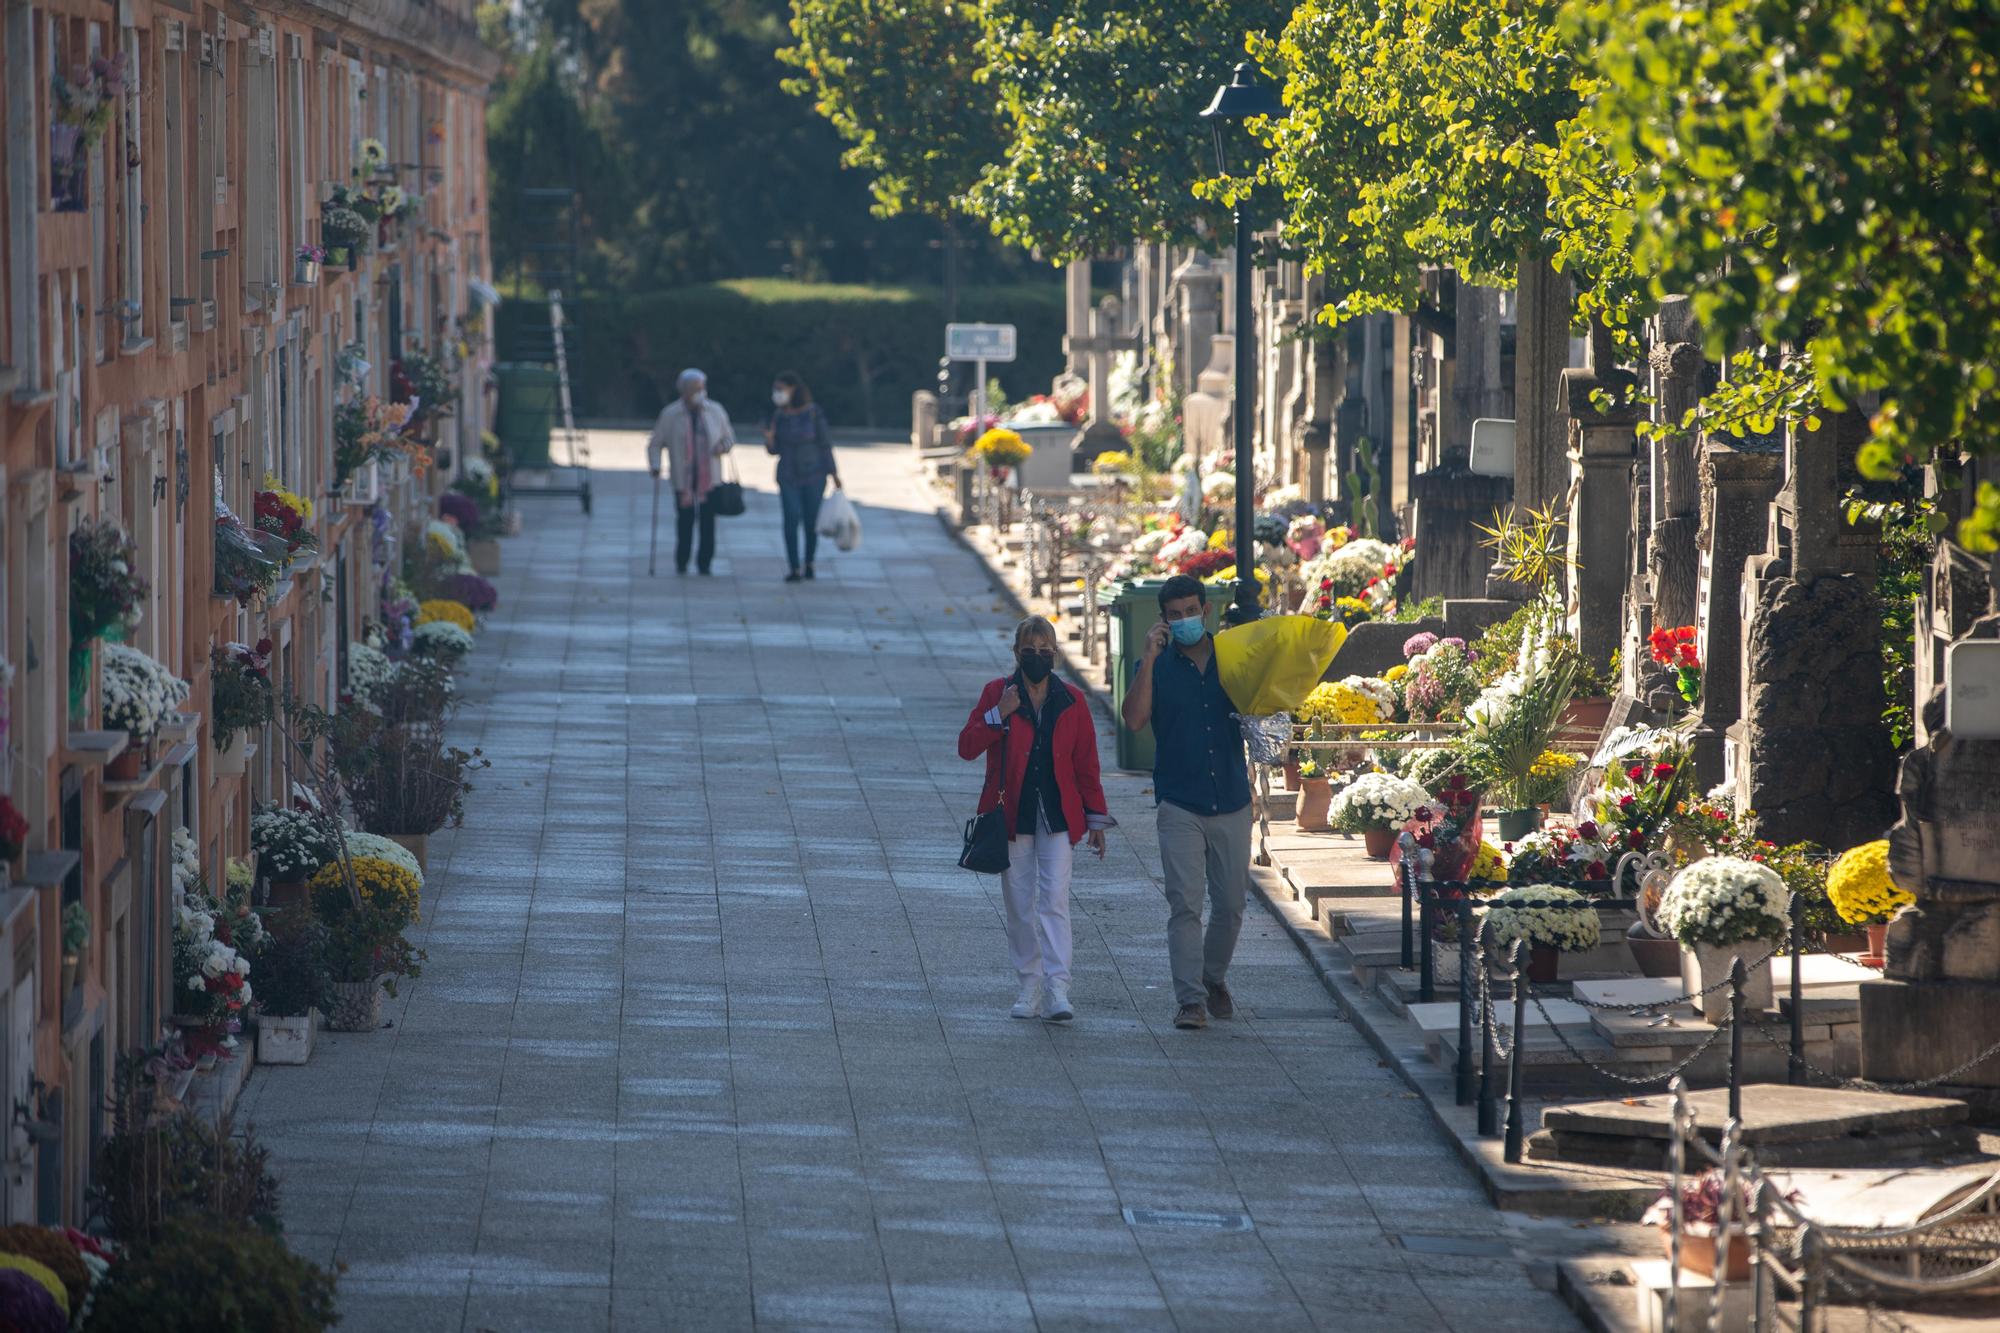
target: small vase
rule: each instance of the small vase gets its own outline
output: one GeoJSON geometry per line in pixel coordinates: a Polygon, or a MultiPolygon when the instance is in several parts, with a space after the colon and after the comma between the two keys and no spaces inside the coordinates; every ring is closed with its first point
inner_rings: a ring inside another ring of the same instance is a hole
{"type": "Polygon", "coordinates": [[[1703,944],[1684,947],[1682,954],[1682,977],[1686,993],[1691,996],[1710,987],[1697,1002],[1706,1021],[1713,1023],[1726,1022],[1730,1016],[1731,994],[1726,982],[1734,958],[1741,957],[1746,965],[1744,992],[1745,1008],[1753,1013],[1772,1009],[1774,992],[1770,957],[1773,946],[1768,941],[1746,940],[1725,946],[1703,944]]]}
{"type": "Polygon", "coordinates": [[[1314,777],[1302,779],[1302,789],[1298,802],[1296,822],[1300,830],[1318,832],[1330,831],[1328,817],[1332,796],[1330,779],[1314,777]]]}
{"type": "Polygon", "coordinates": [[[319,275],[320,262],[302,256],[295,258],[294,285],[315,286],[319,275]]]}
{"type": "Polygon", "coordinates": [[[1886,932],[1888,922],[1866,924],[1865,928],[1867,951],[1859,960],[1862,965],[1882,970],[1885,965],[1886,932]]]}
{"type": "Polygon", "coordinates": [[[1504,842],[1515,842],[1523,839],[1541,824],[1541,810],[1531,806],[1496,811],[1499,838],[1504,842]]]}
{"type": "Polygon", "coordinates": [[[1299,761],[1295,758],[1287,758],[1284,767],[1284,789],[1293,792],[1299,791],[1302,780],[1299,769],[1299,761]]]}
{"type": "Polygon", "coordinates": [[[332,1008],[326,1015],[326,1026],[330,1031],[349,1032],[373,1032],[381,1027],[382,991],[378,981],[371,979],[363,982],[336,982],[333,986],[335,996],[332,1008]]]}
{"type": "Polygon", "coordinates": [[[145,756],[143,747],[136,739],[128,743],[127,747],[109,762],[105,770],[105,775],[108,780],[120,782],[135,782],[142,774],[145,764],[145,756]]]}
{"type": "Polygon", "coordinates": [[[1398,829],[1370,829],[1363,832],[1364,845],[1367,856],[1372,860],[1387,861],[1396,845],[1398,829]]]}
{"type": "Polygon", "coordinates": [[[1529,981],[1537,983],[1554,983],[1558,978],[1561,953],[1556,947],[1538,943],[1531,943],[1528,953],[1526,973],[1529,981]]]}
{"type": "MultiPolygon", "coordinates": [[[[1716,1240],[1713,1234],[1699,1234],[1684,1227],[1681,1245],[1681,1268],[1713,1279],[1715,1272],[1716,1240]]],[[[1752,1240],[1748,1237],[1739,1235],[1732,1238],[1727,1266],[1726,1282],[1748,1282],[1750,1277],[1752,1240]]],[[[1672,1255],[1672,1234],[1670,1228],[1661,1227],[1663,1250],[1671,1263],[1672,1255]]]]}

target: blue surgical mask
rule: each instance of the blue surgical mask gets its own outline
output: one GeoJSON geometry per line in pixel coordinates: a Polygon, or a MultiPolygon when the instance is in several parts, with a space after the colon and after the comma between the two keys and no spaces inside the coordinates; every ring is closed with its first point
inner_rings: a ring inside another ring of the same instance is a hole
{"type": "Polygon", "coordinates": [[[1171,636],[1176,643],[1183,646],[1191,646],[1199,642],[1205,636],[1206,630],[1204,618],[1200,616],[1168,621],[1171,636]]]}

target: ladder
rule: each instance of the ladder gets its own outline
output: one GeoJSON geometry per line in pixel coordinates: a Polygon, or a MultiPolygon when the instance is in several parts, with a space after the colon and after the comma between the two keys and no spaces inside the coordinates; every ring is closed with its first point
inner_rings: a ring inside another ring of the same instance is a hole
{"type": "Polygon", "coordinates": [[[550,329],[556,371],[561,433],[567,464],[559,464],[579,471],[579,493],[584,513],[589,514],[591,507],[588,442],[585,434],[576,427],[573,408],[564,333],[565,323],[561,289],[549,291],[550,329]]]}

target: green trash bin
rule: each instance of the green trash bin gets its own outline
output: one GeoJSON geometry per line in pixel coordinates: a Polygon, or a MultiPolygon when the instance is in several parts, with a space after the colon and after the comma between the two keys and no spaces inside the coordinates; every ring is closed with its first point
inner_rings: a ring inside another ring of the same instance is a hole
{"type": "Polygon", "coordinates": [[[549,469],[550,465],[550,441],[557,400],[557,376],[553,368],[535,363],[501,363],[495,367],[498,392],[494,431],[510,455],[514,468],[549,469]]]}
{"type": "MultiPolygon", "coordinates": [[[[1158,595],[1165,578],[1134,580],[1105,590],[1110,616],[1108,641],[1114,714],[1121,718],[1124,702],[1143,654],[1147,632],[1160,618],[1158,595]]],[[[1150,726],[1134,733],[1120,722],[1116,722],[1115,761],[1120,770],[1150,772],[1154,764],[1155,740],[1150,726]]],[[[1207,587],[1207,624],[1212,633],[1235,595],[1234,581],[1223,581],[1207,587]]]]}

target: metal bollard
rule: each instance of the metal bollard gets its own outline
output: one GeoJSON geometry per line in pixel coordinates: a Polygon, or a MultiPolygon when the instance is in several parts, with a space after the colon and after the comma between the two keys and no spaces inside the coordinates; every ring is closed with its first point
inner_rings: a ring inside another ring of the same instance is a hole
{"type": "Polygon", "coordinates": [[[1401,875],[1402,883],[1400,969],[1407,971],[1414,967],[1413,948],[1413,893],[1416,883],[1414,842],[1406,832],[1401,839],[1401,875]]]}
{"type": "Polygon", "coordinates": [[[1731,1015],[1728,1115],[1733,1122],[1741,1119],[1741,1069],[1745,969],[1741,956],[1734,956],[1730,973],[1731,1015]]]}
{"type": "Polygon", "coordinates": [[[1436,892],[1435,887],[1427,888],[1425,881],[1420,880],[1416,883],[1419,960],[1419,1001],[1430,1004],[1435,998],[1435,968],[1431,913],[1431,901],[1436,892]]]}
{"type": "MultiPolygon", "coordinates": [[[[1470,1006],[1475,1003],[1477,981],[1471,966],[1473,956],[1472,908],[1469,895],[1459,900],[1456,913],[1457,925],[1456,935],[1459,951],[1459,978],[1458,1042],[1456,1068],[1455,1104],[1462,1106],[1472,1102],[1474,1095],[1474,1067],[1471,1047],[1474,1023],[1470,1006]]],[[[1483,920],[1480,927],[1483,940],[1483,920]]]]}
{"type": "MultiPolygon", "coordinates": [[[[1491,1003],[1490,980],[1485,987],[1485,1000],[1480,1007],[1480,1057],[1477,1102],[1477,1132],[1482,1137],[1493,1137],[1498,1133],[1497,1084],[1494,1068],[1494,1017],[1491,1003]]],[[[1487,921],[1482,920],[1478,929],[1476,966],[1484,973],[1488,969],[1487,946],[1487,921]]]]}
{"type": "Polygon", "coordinates": [[[1528,985],[1526,973],[1527,944],[1525,939],[1516,939],[1511,950],[1511,958],[1514,995],[1513,1045],[1509,1063],[1509,1088],[1503,1160],[1511,1164],[1521,1161],[1524,1136],[1523,1078],[1526,1060],[1525,1032],[1528,985]]]}
{"type": "Polygon", "coordinates": [[[1787,1078],[1788,1083],[1798,1085],[1806,1083],[1804,1052],[1804,1032],[1802,996],[1802,951],[1803,931],[1795,903],[1789,926],[1791,964],[1790,999],[1790,1039],[1787,1078]]]}

